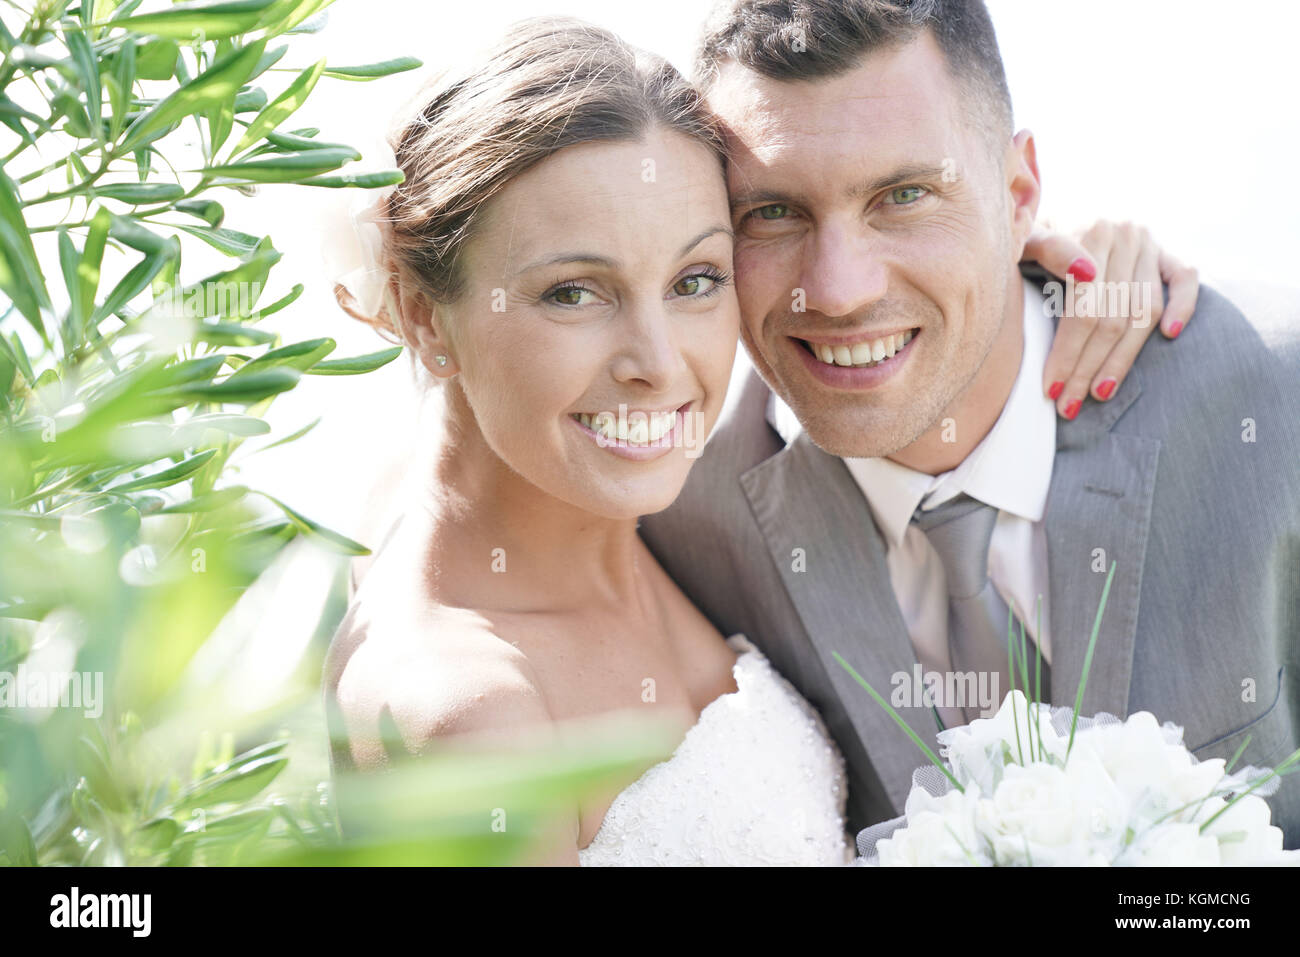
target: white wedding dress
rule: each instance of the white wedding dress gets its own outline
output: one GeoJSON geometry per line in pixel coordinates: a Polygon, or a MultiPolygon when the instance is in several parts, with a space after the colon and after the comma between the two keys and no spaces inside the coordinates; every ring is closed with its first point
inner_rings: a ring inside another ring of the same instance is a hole
{"type": "Polygon", "coordinates": [[[841,866],[853,862],[853,841],[845,831],[844,812],[847,791],[843,759],[816,711],[742,634],[726,639],[738,655],[733,671],[738,690],[723,695],[707,705],[670,758],[654,766],[615,798],[590,846],[579,850],[580,865],[841,866]]]}

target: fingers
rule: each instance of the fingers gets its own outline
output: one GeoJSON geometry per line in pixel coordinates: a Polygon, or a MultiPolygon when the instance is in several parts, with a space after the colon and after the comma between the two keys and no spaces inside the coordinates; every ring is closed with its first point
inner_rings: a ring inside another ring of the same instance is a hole
{"type": "Polygon", "coordinates": [[[1078,281],[1089,281],[1097,275],[1097,267],[1088,250],[1083,244],[1069,236],[1041,225],[1036,225],[1025,245],[1022,260],[1036,261],[1048,272],[1064,280],[1068,274],[1078,281]]]}
{"type": "Polygon", "coordinates": [[[1169,285],[1168,296],[1160,322],[1162,333],[1168,338],[1175,339],[1191,318],[1197,302],[1199,287],[1199,275],[1196,269],[1185,264],[1162,250],[1158,257],[1159,278],[1169,285]]]}
{"type": "Polygon", "coordinates": [[[1085,233],[1082,240],[1101,270],[1095,283],[1076,283],[1070,311],[1061,320],[1056,341],[1048,365],[1053,378],[1047,387],[1062,417],[1074,419],[1088,394],[1103,402],[1113,395],[1154,327],[1152,285],[1159,290],[1158,251],[1145,229],[1128,223],[1113,225],[1101,221],[1085,233]]]}

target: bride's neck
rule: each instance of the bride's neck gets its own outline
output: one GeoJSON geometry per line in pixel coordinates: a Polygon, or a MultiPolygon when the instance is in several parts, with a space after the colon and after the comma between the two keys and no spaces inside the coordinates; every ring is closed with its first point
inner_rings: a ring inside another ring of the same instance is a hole
{"type": "Polygon", "coordinates": [[[612,519],[589,512],[550,495],[509,468],[488,445],[457,390],[449,388],[443,416],[443,439],[420,500],[429,519],[430,571],[439,595],[455,604],[489,603],[501,610],[561,610],[609,604],[632,611],[646,592],[642,572],[645,550],[638,537],[636,518],[612,519]]]}

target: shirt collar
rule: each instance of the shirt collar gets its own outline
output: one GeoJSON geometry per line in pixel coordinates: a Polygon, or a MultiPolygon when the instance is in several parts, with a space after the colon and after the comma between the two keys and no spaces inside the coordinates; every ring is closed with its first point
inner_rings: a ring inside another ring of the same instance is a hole
{"type": "MultiPolygon", "coordinates": [[[[1045,511],[1055,454],[1056,426],[1055,404],[1042,393],[1041,376],[1051,344],[1052,325],[1044,310],[1042,292],[1027,278],[1023,282],[1023,348],[1021,365],[1002,413],[984,440],[954,469],[933,477],[884,458],[847,458],[843,459],[866,497],[878,524],[894,547],[900,546],[917,505],[932,508],[963,492],[987,504],[1038,523],[1045,511]]],[[[789,445],[802,429],[794,413],[774,392],[768,402],[767,420],[789,445]]]]}

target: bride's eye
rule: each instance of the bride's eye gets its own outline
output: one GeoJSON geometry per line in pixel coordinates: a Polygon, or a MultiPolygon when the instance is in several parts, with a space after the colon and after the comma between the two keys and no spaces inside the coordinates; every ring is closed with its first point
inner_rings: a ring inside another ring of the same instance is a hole
{"type": "Polygon", "coordinates": [[[686,298],[703,298],[709,296],[729,282],[730,276],[712,267],[709,267],[683,277],[673,285],[672,291],[675,296],[686,298]]]}
{"type": "Polygon", "coordinates": [[[594,293],[585,287],[574,283],[569,283],[554,287],[543,296],[543,300],[563,306],[579,306],[591,304],[595,297],[594,293]]]}

